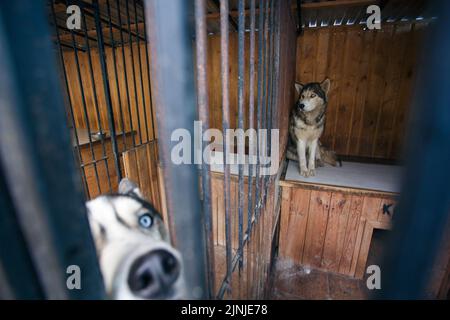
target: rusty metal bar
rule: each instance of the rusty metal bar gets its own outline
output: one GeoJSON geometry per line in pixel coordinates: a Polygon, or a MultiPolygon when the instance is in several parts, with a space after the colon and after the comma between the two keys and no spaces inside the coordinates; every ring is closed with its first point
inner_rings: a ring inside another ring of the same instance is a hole
{"type": "MultiPolygon", "coordinates": [[[[207,82],[207,29],[205,8],[206,0],[195,0],[196,41],[197,88],[198,111],[199,119],[202,123],[202,128],[204,133],[209,127],[209,109],[207,82]]],[[[210,165],[202,159],[202,168],[201,173],[202,179],[203,211],[203,218],[205,222],[205,232],[207,256],[207,265],[208,297],[213,298],[215,294],[215,273],[214,250],[214,244],[211,199],[211,188],[210,165]]],[[[206,146],[206,142],[202,141],[203,146],[202,151],[206,146]]]]}
{"type": "Polygon", "coordinates": [[[228,0],[220,0],[220,19],[221,41],[221,73],[222,95],[222,115],[223,119],[222,126],[223,132],[225,136],[223,147],[224,185],[224,196],[225,218],[226,248],[226,277],[229,294],[231,295],[232,254],[231,239],[231,225],[230,202],[230,177],[229,154],[229,147],[227,141],[227,130],[229,129],[230,113],[229,90],[229,58],[228,54],[229,38],[229,20],[228,15],[229,9],[228,4],[228,0]]]}
{"type": "Polygon", "coordinates": [[[146,56],[145,54],[146,60],[148,87],[150,99],[149,104],[150,102],[150,110],[152,129],[152,137],[154,141],[156,138],[154,120],[153,104],[152,93],[151,79],[150,72],[150,66],[148,48],[148,43],[147,30],[145,18],[143,19],[144,27],[144,34],[146,46],[145,47],[146,56]]]}
{"type": "Polygon", "coordinates": [[[136,75],[135,64],[133,46],[132,40],[131,25],[129,6],[129,4],[127,0],[126,2],[126,12],[128,28],[129,38],[129,42],[131,61],[132,72],[134,93],[135,95],[135,106],[138,125],[139,135],[139,140],[141,146],[143,144],[140,116],[137,89],[136,75]]]}
{"type": "Polygon", "coordinates": [[[143,108],[146,137],[146,142],[149,142],[149,132],[148,128],[147,109],[146,107],[145,96],[143,78],[142,65],[141,52],[139,36],[138,20],[137,9],[137,5],[136,0],[133,0],[134,4],[135,22],[137,36],[136,37],[137,42],[138,58],[139,70],[140,74],[141,94],[143,108]]]}
{"type": "Polygon", "coordinates": [[[186,0],[145,0],[145,12],[152,60],[151,71],[154,78],[154,84],[158,93],[154,98],[157,107],[156,114],[158,123],[159,147],[165,185],[167,208],[169,219],[170,233],[175,246],[179,249],[182,255],[185,269],[187,292],[190,298],[204,298],[207,294],[205,263],[206,259],[205,242],[200,200],[198,172],[195,164],[175,164],[171,158],[171,149],[180,142],[171,139],[173,133],[178,129],[187,130],[192,138],[194,131],[194,123],[196,116],[195,82],[193,64],[193,49],[191,41],[192,27],[189,22],[189,12],[192,8],[186,0]]]}
{"type": "MultiPolygon", "coordinates": [[[[102,149],[103,158],[107,157],[106,156],[106,150],[102,125],[99,108],[97,89],[94,76],[93,65],[92,60],[91,49],[87,35],[87,27],[85,15],[82,15],[85,28],[85,41],[87,52],[90,78],[92,86],[93,91],[94,99],[95,112],[98,124],[98,129],[100,134],[100,138],[102,149]]],[[[109,171],[108,161],[105,161],[106,172],[108,183],[109,188],[109,192],[112,192],[112,188],[110,176],[109,171]]],[[[89,130],[88,134],[90,135],[91,133],[89,130]]],[[[113,139],[112,135],[110,139],[113,139]]]]}
{"type": "Polygon", "coordinates": [[[93,5],[96,7],[95,12],[95,20],[98,42],[98,51],[100,62],[102,74],[103,86],[107,111],[108,125],[109,125],[110,135],[112,150],[117,177],[118,183],[119,184],[122,178],[122,174],[121,170],[119,150],[118,150],[114,116],[114,113],[112,105],[110,89],[108,72],[106,64],[106,56],[105,52],[103,35],[102,26],[99,14],[99,7],[98,0],[93,0],[93,5]]]}
{"type": "MultiPolygon", "coordinates": [[[[73,31],[74,30],[70,30],[72,43],[74,54],[76,66],[77,74],[78,85],[80,86],[80,90],[83,109],[83,115],[86,123],[86,127],[88,131],[88,133],[92,132],[91,129],[89,115],[88,116],[86,97],[84,91],[84,87],[82,79],[81,72],[80,64],[77,47],[75,43],[75,37],[73,31]]],[[[92,138],[90,134],[88,134],[89,147],[92,159],[95,160],[95,153],[93,147],[93,143],[92,138]]],[[[101,193],[98,171],[96,163],[94,165],[94,170],[97,186],[98,193],[101,193]]],[[[66,6],[68,3],[66,0],[66,6]]]]}
{"type": "Polygon", "coordinates": [[[238,7],[239,12],[238,27],[238,129],[243,130],[238,132],[238,141],[242,141],[237,145],[238,159],[238,243],[239,265],[239,269],[241,270],[243,266],[243,221],[244,199],[244,166],[242,162],[245,156],[245,144],[243,131],[244,129],[244,95],[245,73],[245,59],[244,55],[245,47],[245,16],[244,12],[245,8],[245,0],[239,0],[238,7]]]}
{"type": "MultiPolygon", "coordinates": [[[[129,83],[127,73],[127,67],[125,55],[124,40],[123,32],[121,27],[120,32],[120,38],[122,53],[122,61],[124,70],[123,75],[124,73],[124,79],[125,81],[127,102],[128,116],[130,124],[130,128],[131,132],[133,147],[136,147],[136,143],[134,133],[133,120],[131,108],[131,101],[129,91],[129,83]]],[[[116,4],[118,12],[118,20],[120,25],[122,25],[122,22],[120,6],[119,0],[116,0],[116,4]]]]}
{"type": "MultiPolygon", "coordinates": [[[[255,115],[255,75],[255,39],[256,15],[255,0],[251,0],[250,7],[250,36],[249,81],[249,130],[254,129],[255,115]]],[[[253,191],[253,175],[254,165],[249,161],[248,188],[247,229],[246,233],[248,241],[250,241],[252,229],[252,221],[254,204],[253,191]]],[[[252,263],[253,260],[250,245],[247,245],[247,281],[248,283],[251,275],[252,263]]],[[[253,155],[254,142],[253,135],[250,135],[249,147],[249,159],[254,156],[253,155]]],[[[250,285],[248,285],[247,292],[247,296],[251,296],[249,291],[250,285]]]]}
{"type": "Polygon", "coordinates": [[[122,106],[122,102],[120,98],[121,97],[121,93],[119,84],[119,80],[117,66],[117,62],[115,42],[113,36],[112,23],[110,3],[110,0],[106,0],[107,9],[108,17],[108,27],[109,25],[110,36],[112,40],[112,53],[114,69],[115,81],[116,88],[118,97],[119,97],[118,102],[120,113],[120,118],[122,133],[122,137],[124,149],[125,151],[127,148],[126,135],[126,131],[124,119],[124,115],[122,106]]]}

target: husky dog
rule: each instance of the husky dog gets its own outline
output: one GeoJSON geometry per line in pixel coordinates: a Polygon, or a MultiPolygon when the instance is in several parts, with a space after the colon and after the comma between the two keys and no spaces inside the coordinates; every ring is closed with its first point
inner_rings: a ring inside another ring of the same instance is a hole
{"type": "Polygon", "coordinates": [[[320,144],[319,139],[323,133],[325,124],[328,95],[330,87],[330,80],[326,79],[321,83],[309,83],[305,85],[297,83],[295,85],[299,97],[297,102],[291,113],[289,128],[289,143],[287,153],[287,158],[295,161],[299,161],[300,174],[305,177],[315,176],[316,163],[320,167],[325,163],[337,166],[337,158],[333,151],[327,150],[320,144]]]}
{"type": "Polygon", "coordinates": [[[179,299],[185,297],[185,290],[182,265],[180,255],[169,243],[168,237],[165,226],[159,213],[147,202],[143,198],[141,192],[136,185],[127,179],[123,179],[119,186],[119,194],[101,196],[87,203],[88,216],[98,255],[106,290],[109,296],[114,299],[179,299]]]}

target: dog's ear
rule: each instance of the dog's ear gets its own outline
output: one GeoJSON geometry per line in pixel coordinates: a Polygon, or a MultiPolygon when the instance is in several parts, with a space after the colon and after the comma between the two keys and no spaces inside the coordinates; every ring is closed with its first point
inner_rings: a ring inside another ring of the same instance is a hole
{"type": "Polygon", "coordinates": [[[300,94],[304,86],[305,85],[303,85],[300,83],[295,83],[295,87],[298,95],[299,94],[300,94]]]}
{"type": "Polygon", "coordinates": [[[328,78],[326,78],[320,85],[322,89],[325,93],[326,94],[328,94],[330,89],[331,83],[330,79],[328,78]]]}
{"type": "Polygon", "coordinates": [[[143,197],[142,193],[137,184],[127,178],[123,178],[120,182],[118,190],[119,192],[119,194],[125,194],[125,195],[129,194],[133,194],[139,197],[139,198],[143,198],[143,197]]]}

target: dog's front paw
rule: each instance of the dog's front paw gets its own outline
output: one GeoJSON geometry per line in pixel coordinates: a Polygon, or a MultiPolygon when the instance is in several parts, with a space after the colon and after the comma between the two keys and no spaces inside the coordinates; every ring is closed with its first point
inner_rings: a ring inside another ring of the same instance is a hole
{"type": "Polygon", "coordinates": [[[315,176],[315,169],[312,169],[308,170],[308,177],[312,177],[315,176]]]}
{"type": "Polygon", "coordinates": [[[304,177],[309,177],[309,170],[306,168],[300,168],[300,175],[304,177]]]}

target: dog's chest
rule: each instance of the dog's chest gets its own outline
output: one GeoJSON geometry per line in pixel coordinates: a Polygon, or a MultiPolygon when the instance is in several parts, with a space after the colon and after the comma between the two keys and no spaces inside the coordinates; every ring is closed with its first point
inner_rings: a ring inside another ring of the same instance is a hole
{"type": "Polygon", "coordinates": [[[320,138],[323,131],[323,124],[317,124],[311,125],[307,124],[304,120],[296,116],[292,116],[290,126],[290,133],[295,140],[314,140],[320,138]]]}

